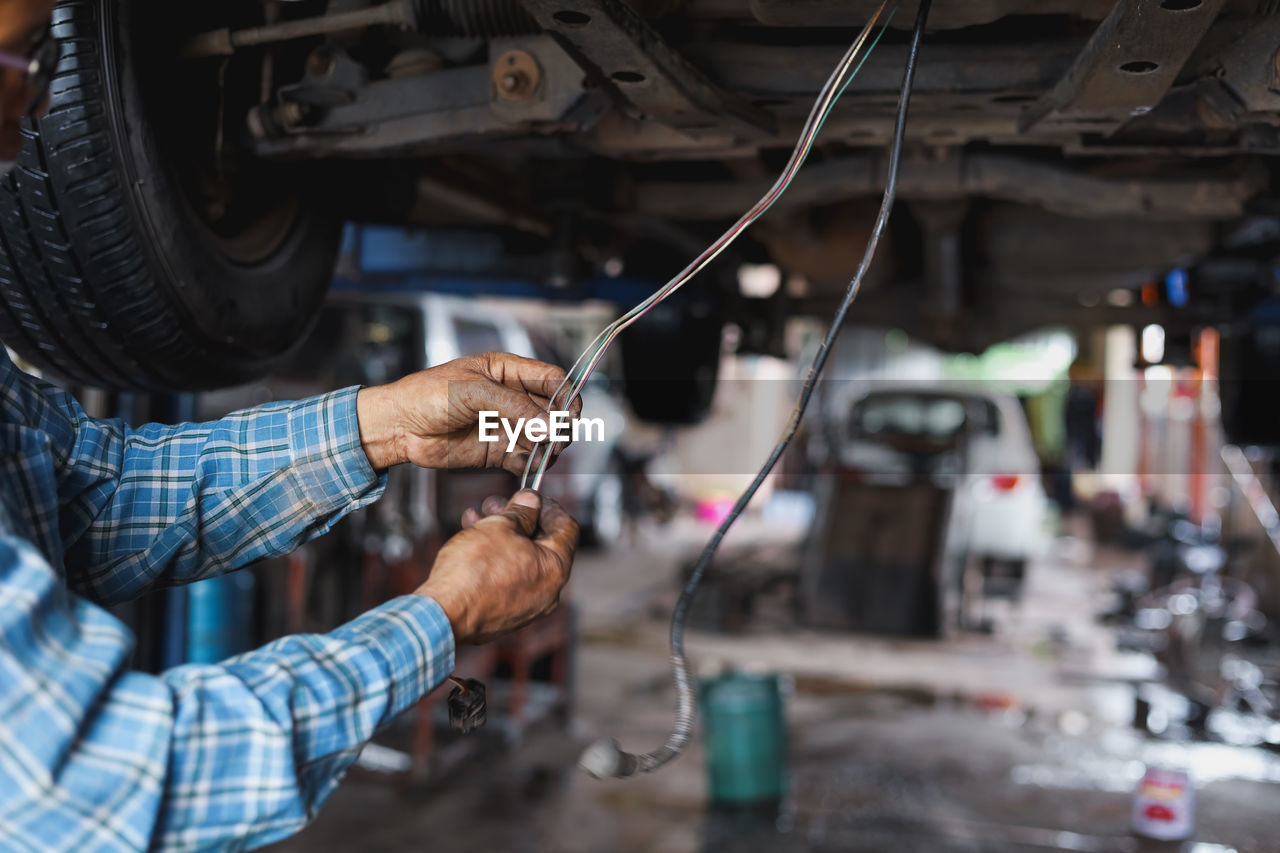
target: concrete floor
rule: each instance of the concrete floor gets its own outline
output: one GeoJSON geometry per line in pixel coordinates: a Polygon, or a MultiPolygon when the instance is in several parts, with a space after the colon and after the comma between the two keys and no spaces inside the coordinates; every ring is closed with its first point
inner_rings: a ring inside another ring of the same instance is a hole
{"type": "MultiPolygon", "coordinates": [[[[1127,851],[1175,849],[1137,840],[1128,833],[1132,792],[1147,763],[1189,769],[1198,787],[1196,853],[1280,851],[1280,755],[1261,748],[1143,738],[1128,728],[1133,690],[1125,680],[1147,672],[1145,659],[1115,652],[1110,632],[1094,624],[1110,576],[1134,557],[1096,552],[1084,541],[1064,538],[1031,572],[1021,608],[993,610],[996,632],[938,643],[890,641],[802,630],[767,609],[746,636],[693,635],[689,650],[703,668],[726,664],[775,670],[793,677],[788,709],[791,736],[792,794],[776,813],[749,816],[713,814],[706,806],[700,747],[659,773],[631,780],[598,782],[572,768],[581,746],[603,733],[617,736],[628,749],[650,749],[665,737],[673,701],[665,655],[665,620],[674,597],[674,567],[708,532],[690,522],[644,538],[648,545],[580,557],[571,594],[583,617],[575,721],[567,733],[548,724],[533,728],[516,750],[493,748],[425,789],[410,793],[353,779],[339,789],[314,825],[279,851],[649,851],[1127,851]]],[[[796,535],[749,524],[731,538],[730,546],[796,535]]]]}

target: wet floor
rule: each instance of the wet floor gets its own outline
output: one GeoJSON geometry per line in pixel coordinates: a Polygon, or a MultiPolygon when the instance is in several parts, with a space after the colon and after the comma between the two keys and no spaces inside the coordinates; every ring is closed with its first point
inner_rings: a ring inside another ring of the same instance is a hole
{"type": "MultiPolygon", "coordinates": [[[[649,749],[664,739],[672,701],[664,654],[665,623],[682,536],[667,535],[656,545],[580,559],[575,594],[583,622],[575,722],[569,730],[540,724],[514,750],[494,746],[428,787],[411,793],[355,780],[340,788],[315,825],[281,850],[612,851],[1135,851],[1180,849],[1137,840],[1128,830],[1133,790],[1147,765],[1186,769],[1197,785],[1195,853],[1280,851],[1280,755],[1263,747],[1141,736],[1127,726],[1132,710],[1131,679],[1141,674],[1145,661],[1116,652],[1110,633],[1091,618],[1104,605],[1108,576],[1130,557],[1095,552],[1084,542],[1064,541],[1029,574],[1027,596],[1019,609],[993,613],[996,632],[937,643],[888,641],[803,631],[767,615],[743,636],[696,635],[689,646],[702,667],[730,663],[789,674],[790,794],[782,804],[748,813],[723,813],[707,805],[700,747],[657,774],[630,780],[596,782],[572,768],[581,747],[603,733],[617,736],[628,749],[649,749]]],[[[1219,725],[1245,744],[1266,734],[1219,725]]],[[[694,529],[683,532],[691,545],[700,537],[694,529]]]]}

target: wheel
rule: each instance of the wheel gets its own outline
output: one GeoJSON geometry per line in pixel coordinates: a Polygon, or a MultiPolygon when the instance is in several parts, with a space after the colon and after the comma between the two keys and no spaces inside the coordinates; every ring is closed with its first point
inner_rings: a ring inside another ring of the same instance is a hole
{"type": "Polygon", "coordinates": [[[200,65],[176,59],[173,52],[184,34],[211,22],[224,27],[246,12],[243,2],[196,7],[145,0],[63,0],[55,9],[52,32],[63,48],[46,116],[24,130],[24,144],[15,168],[0,183],[0,339],[31,361],[76,382],[123,389],[200,390],[240,382],[264,373],[307,332],[327,288],[338,244],[340,222],[320,213],[299,191],[298,171],[259,163],[239,149],[243,110],[258,95],[259,63],[239,60],[200,65]]]}
{"type": "Polygon", "coordinates": [[[658,304],[621,336],[622,371],[627,399],[636,415],[645,421],[668,425],[691,425],[699,423],[709,414],[715,391],[721,354],[722,316],[711,296],[705,292],[685,298],[683,293],[658,304]]]}

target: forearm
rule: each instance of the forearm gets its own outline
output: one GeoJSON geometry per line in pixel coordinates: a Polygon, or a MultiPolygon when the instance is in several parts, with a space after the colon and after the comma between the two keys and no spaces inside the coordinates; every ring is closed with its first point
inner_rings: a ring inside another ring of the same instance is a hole
{"type": "Polygon", "coordinates": [[[0,670],[0,836],[29,850],[238,849],[246,837],[254,847],[294,832],[312,816],[373,732],[442,681],[453,667],[453,633],[438,604],[421,596],[400,597],[325,635],[294,635],[219,665],[178,667],[159,677],[127,671],[133,638],[104,610],[68,594],[52,567],[28,542],[0,533],[0,670]]]}
{"type": "Polygon", "coordinates": [[[288,836],[303,826],[315,813],[375,731],[443,681],[453,667],[453,635],[441,609],[428,598],[408,596],[393,600],[327,635],[294,635],[216,666],[182,666],[162,676],[173,692],[175,715],[165,802],[157,823],[156,846],[190,847],[193,838],[203,845],[241,837],[252,848],[288,836]],[[209,780],[227,794],[220,809],[209,809],[209,780]]]}
{"type": "Polygon", "coordinates": [[[170,427],[151,425],[135,430],[113,430],[95,423],[91,431],[104,445],[83,468],[110,472],[79,492],[64,510],[63,530],[71,535],[66,561],[71,586],[101,602],[130,598],[150,586],[183,583],[224,572],[256,560],[285,553],[330,528],[342,515],[379,497],[384,481],[374,472],[360,442],[355,388],[295,403],[277,404],[233,414],[219,421],[170,427]]]}
{"type": "Polygon", "coordinates": [[[357,394],[357,415],[361,445],[372,468],[376,471],[383,471],[395,465],[408,461],[407,436],[403,425],[405,421],[399,396],[387,386],[362,387],[357,394]]]}
{"type": "Polygon", "coordinates": [[[136,596],[151,585],[186,582],[284,552],[328,528],[345,513],[378,497],[385,482],[373,470],[360,439],[356,387],[293,403],[270,404],[206,423],[130,428],[121,421],[92,419],[69,394],[45,381],[20,372],[0,348],[0,423],[19,430],[7,438],[6,452],[22,454],[26,498],[43,513],[56,506],[56,517],[32,515],[23,519],[29,535],[36,536],[53,565],[64,570],[70,587],[98,601],[111,602],[136,596]],[[56,489],[56,495],[30,495],[30,489],[56,489]]]}

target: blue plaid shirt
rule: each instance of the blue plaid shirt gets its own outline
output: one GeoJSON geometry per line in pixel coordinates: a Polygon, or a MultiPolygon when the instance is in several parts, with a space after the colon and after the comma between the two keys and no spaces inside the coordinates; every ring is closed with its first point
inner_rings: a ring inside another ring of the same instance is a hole
{"type": "Polygon", "coordinates": [[[157,586],[190,582],[285,552],[328,529],[340,516],[379,497],[385,483],[373,473],[359,441],[354,388],[298,402],[267,405],[206,424],[129,428],[120,422],[91,420],[68,394],[18,371],[0,350],[0,850],[34,853],[147,849],[234,850],[259,846],[294,833],[312,817],[374,731],[443,680],[453,667],[453,633],[439,605],[423,596],[399,597],[326,635],[293,635],[217,665],[186,665],[156,677],[128,670],[134,637],[99,604],[122,601],[157,586]]]}

